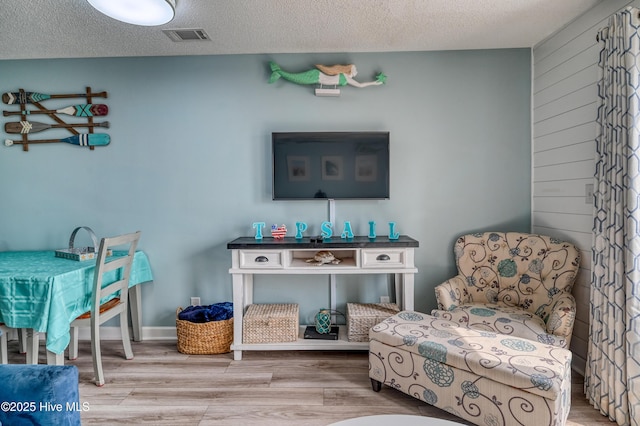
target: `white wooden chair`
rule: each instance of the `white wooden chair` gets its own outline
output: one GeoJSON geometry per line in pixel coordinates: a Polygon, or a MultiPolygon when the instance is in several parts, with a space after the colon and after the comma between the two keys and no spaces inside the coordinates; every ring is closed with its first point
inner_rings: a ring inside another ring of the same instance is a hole
{"type": "Polygon", "coordinates": [[[102,366],[100,338],[100,325],[114,317],[119,316],[122,341],[126,359],[133,359],[133,353],[129,336],[128,321],[128,294],[129,280],[133,259],[140,235],[140,231],[134,233],[102,239],[98,251],[93,286],[91,310],[75,319],[71,324],[71,334],[69,348],[69,359],[76,359],[78,352],[78,328],[89,326],[91,330],[91,344],[96,386],[103,386],[105,382],[102,366]],[[120,274],[117,281],[103,287],[103,280],[104,274],[113,271],[120,274]],[[108,250],[121,249],[128,246],[127,255],[108,257],[108,250]],[[105,304],[100,302],[106,300],[105,304]]]}

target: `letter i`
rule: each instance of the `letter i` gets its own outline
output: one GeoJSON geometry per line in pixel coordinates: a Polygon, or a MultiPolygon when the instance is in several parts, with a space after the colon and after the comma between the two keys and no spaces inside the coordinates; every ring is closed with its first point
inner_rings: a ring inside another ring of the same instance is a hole
{"type": "Polygon", "coordinates": [[[369,233],[368,237],[371,239],[375,239],[376,238],[376,234],[375,230],[376,222],[374,221],[369,221],[369,233]]]}

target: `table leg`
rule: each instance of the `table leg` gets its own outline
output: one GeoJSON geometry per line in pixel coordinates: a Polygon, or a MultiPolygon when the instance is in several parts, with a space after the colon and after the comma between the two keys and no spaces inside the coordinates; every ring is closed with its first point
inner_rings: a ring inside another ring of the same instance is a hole
{"type": "Polygon", "coordinates": [[[402,310],[402,289],[401,287],[402,283],[402,279],[401,274],[390,274],[391,285],[390,286],[389,294],[394,294],[395,300],[393,300],[398,306],[402,310]]]}
{"type": "Polygon", "coordinates": [[[129,300],[129,308],[131,317],[133,334],[133,340],[137,342],[142,341],[142,322],[141,299],[141,285],[136,285],[129,288],[128,294],[129,300]]]}
{"type": "Polygon", "coordinates": [[[331,313],[331,324],[336,325],[338,319],[335,313],[337,308],[337,282],[335,274],[329,274],[329,302],[331,313]]]}
{"type": "MultiPolygon", "coordinates": [[[[242,274],[232,274],[233,290],[233,300],[234,334],[233,345],[239,345],[242,343],[242,326],[244,306],[244,280],[242,274]]],[[[238,361],[242,359],[242,350],[234,350],[234,360],[238,361]]]]}
{"type": "Polygon", "coordinates": [[[26,348],[26,364],[38,364],[39,340],[39,333],[31,329],[27,329],[26,332],[27,341],[26,348]]]}
{"type": "Polygon", "coordinates": [[[414,310],[414,275],[410,273],[402,274],[401,278],[402,280],[402,302],[403,310],[414,310]]]}
{"type": "Polygon", "coordinates": [[[253,303],[253,274],[247,274],[243,276],[243,293],[244,291],[243,300],[243,312],[251,304],[253,303]]]}
{"type": "Polygon", "coordinates": [[[64,365],[64,353],[60,354],[57,354],[48,350],[47,351],[47,364],[50,365],[64,365]]]}

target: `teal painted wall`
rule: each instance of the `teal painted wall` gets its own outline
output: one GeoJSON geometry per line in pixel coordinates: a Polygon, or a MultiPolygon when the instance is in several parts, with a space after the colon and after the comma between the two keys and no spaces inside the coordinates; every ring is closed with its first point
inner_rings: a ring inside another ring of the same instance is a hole
{"type": "MultiPolygon", "coordinates": [[[[64,247],[73,228],[87,224],[101,237],[141,229],[140,247],[149,255],[156,280],[143,288],[144,326],[174,326],[176,307],[188,305],[190,296],[201,296],[203,304],[231,300],[230,257],[225,244],[238,236],[252,235],[252,222],[283,223],[293,230],[296,220],[309,223],[308,235],[315,235],[328,214],[326,201],[280,202],[271,201],[270,138],[271,131],[337,131],[382,130],[391,134],[391,199],[387,201],[336,201],[336,222],[351,221],[355,234],[366,235],[370,219],[378,222],[378,235],[386,234],[385,223],[395,220],[398,231],[421,241],[416,254],[416,310],[429,311],[436,306],[433,288],[456,271],[451,247],[458,234],[482,230],[530,230],[530,50],[513,50],[297,55],[257,55],[0,61],[0,91],[23,89],[48,93],[83,93],[86,86],[108,92],[111,145],[93,151],[64,144],[32,145],[27,153],[19,147],[0,147],[0,250],[51,249],[64,247]],[[360,89],[346,86],[339,98],[315,98],[312,88],[281,81],[268,85],[270,59],[289,71],[302,71],[316,63],[355,63],[360,81],[369,81],[379,70],[388,75],[387,85],[360,89]]],[[[256,278],[255,302],[300,302],[303,323],[328,304],[327,278],[294,276],[256,278]]],[[[386,283],[378,276],[339,278],[338,309],[348,301],[374,302],[387,293],[386,283]]],[[[81,99],[45,101],[44,105],[54,108],[81,103],[81,99]]],[[[31,135],[32,139],[69,135],[60,129],[31,135]]]]}

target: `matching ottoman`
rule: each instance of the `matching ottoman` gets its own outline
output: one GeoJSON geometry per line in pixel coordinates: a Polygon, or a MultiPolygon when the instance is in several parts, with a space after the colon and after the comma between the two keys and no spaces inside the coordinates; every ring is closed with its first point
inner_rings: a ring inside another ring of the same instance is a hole
{"type": "Polygon", "coordinates": [[[374,326],[370,332],[369,374],[374,390],[379,391],[382,383],[444,410],[477,425],[564,425],[570,409],[571,395],[571,351],[554,346],[516,337],[465,328],[458,323],[411,311],[403,311],[374,326]]]}

